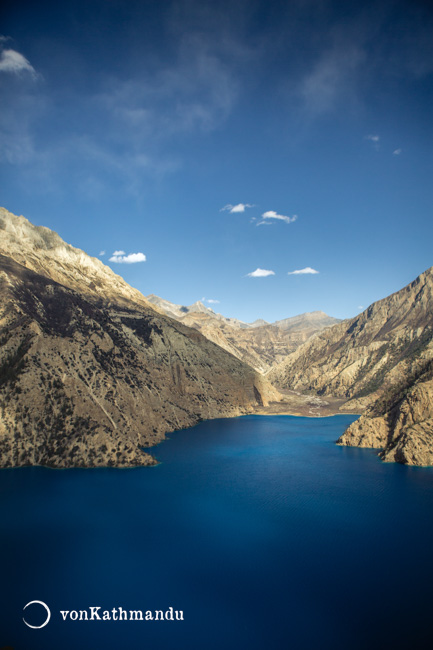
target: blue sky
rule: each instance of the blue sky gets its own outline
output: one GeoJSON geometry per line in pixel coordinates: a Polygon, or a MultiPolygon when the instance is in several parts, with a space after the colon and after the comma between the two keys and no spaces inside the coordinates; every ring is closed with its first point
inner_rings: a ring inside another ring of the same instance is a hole
{"type": "Polygon", "coordinates": [[[204,297],[216,311],[248,321],[261,318],[271,321],[319,309],[339,318],[352,316],[372,302],[399,289],[433,264],[432,200],[433,12],[431,3],[418,1],[334,2],[327,0],[297,0],[281,2],[239,0],[235,2],[79,0],[24,2],[3,2],[0,65],[1,102],[0,139],[1,206],[57,231],[65,240],[100,258],[145,294],[154,293],[176,303],[189,304],[204,297]]]}

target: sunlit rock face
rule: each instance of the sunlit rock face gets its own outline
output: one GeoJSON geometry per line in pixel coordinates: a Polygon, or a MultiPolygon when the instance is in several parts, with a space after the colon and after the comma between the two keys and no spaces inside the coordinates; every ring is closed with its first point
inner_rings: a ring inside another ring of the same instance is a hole
{"type": "Polygon", "coordinates": [[[361,409],[373,403],[384,390],[422,369],[426,361],[433,358],[433,269],[429,269],[408,286],[386,298],[373,304],[359,316],[344,321],[315,335],[271,371],[267,376],[276,386],[292,388],[298,390],[313,390],[320,394],[344,397],[352,400],[351,407],[361,409]]]}

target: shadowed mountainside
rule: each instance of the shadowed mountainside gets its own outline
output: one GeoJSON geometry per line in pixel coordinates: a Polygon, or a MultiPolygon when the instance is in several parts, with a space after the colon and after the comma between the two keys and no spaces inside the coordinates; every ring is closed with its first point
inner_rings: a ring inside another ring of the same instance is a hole
{"type": "Polygon", "coordinates": [[[0,255],[0,466],[45,465],[56,467],[87,466],[124,466],[152,464],[154,460],[141,449],[162,440],[167,432],[192,425],[203,419],[240,415],[280,398],[279,393],[254,370],[208,340],[199,333],[153,310],[144,298],[110,270],[77,249],[70,250],[59,237],[47,229],[42,230],[44,244],[39,241],[40,229],[4,210],[2,216],[5,236],[2,240],[2,250],[6,250],[8,233],[12,232],[10,251],[20,259],[27,258],[27,268],[6,256],[0,255]],[[17,232],[24,222],[24,235],[18,252],[17,232]],[[98,277],[98,287],[94,289],[91,282],[94,269],[98,277]],[[71,287],[60,283],[57,278],[70,282],[71,287]],[[33,272],[30,265],[45,272],[33,272]]]}

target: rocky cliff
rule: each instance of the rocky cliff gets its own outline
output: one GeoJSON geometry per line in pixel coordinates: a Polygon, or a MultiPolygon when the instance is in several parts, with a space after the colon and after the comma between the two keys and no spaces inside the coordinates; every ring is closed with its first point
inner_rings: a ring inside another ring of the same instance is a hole
{"type": "Polygon", "coordinates": [[[379,400],[362,415],[359,420],[353,423],[339,439],[337,444],[344,445],[377,448],[381,449],[380,457],[387,462],[393,461],[407,464],[425,466],[433,465],[433,361],[429,361],[414,375],[383,392],[379,400]]]}
{"type": "Polygon", "coordinates": [[[140,294],[99,262],[70,247],[51,231],[36,229],[36,237],[31,237],[32,224],[3,210],[3,229],[12,245],[17,232],[24,233],[20,250],[11,245],[10,255],[27,261],[27,268],[10,257],[0,255],[0,466],[45,465],[55,467],[88,466],[125,466],[149,464],[155,462],[142,448],[159,442],[167,432],[192,425],[203,419],[243,414],[279,398],[278,392],[251,368],[208,340],[198,332],[154,311],[140,294]]]}

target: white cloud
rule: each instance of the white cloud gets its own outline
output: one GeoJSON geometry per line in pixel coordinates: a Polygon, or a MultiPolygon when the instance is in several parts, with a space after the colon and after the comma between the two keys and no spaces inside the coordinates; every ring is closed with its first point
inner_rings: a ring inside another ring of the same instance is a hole
{"type": "Polygon", "coordinates": [[[18,74],[24,71],[29,72],[33,77],[37,77],[36,71],[26,58],[17,51],[10,49],[4,49],[0,55],[0,72],[12,73],[13,74],[18,74]]]}
{"type": "Polygon", "coordinates": [[[400,155],[402,153],[402,149],[400,148],[398,148],[393,151],[393,155],[400,155]]]}
{"type": "Polygon", "coordinates": [[[266,277],[268,276],[275,275],[275,272],[271,270],[266,270],[259,268],[256,269],[256,270],[252,272],[247,274],[247,277],[266,277]]]}
{"type": "Polygon", "coordinates": [[[320,272],[310,267],[306,267],[303,269],[297,270],[290,272],[288,272],[288,275],[292,275],[313,274],[317,274],[320,272]]]}
{"type": "Polygon", "coordinates": [[[241,213],[245,212],[245,209],[254,207],[254,205],[252,204],[246,204],[240,203],[235,205],[229,204],[223,207],[220,211],[228,211],[231,213],[241,213]]]}
{"type": "Polygon", "coordinates": [[[145,262],[147,257],[141,252],[136,253],[132,253],[128,255],[125,254],[124,251],[115,251],[109,259],[110,262],[132,264],[132,263],[145,262]]]}
{"type": "MultiPolygon", "coordinates": [[[[294,215],[291,217],[279,214],[277,212],[273,211],[268,211],[262,214],[262,218],[265,220],[270,219],[279,220],[283,221],[288,224],[293,222],[297,220],[297,215],[294,215]]],[[[257,224],[258,225],[263,225],[267,222],[266,221],[262,221],[257,224]]]]}
{"type": "Polygon", "coordinates": [[[100,250],[99,256],[104,256],[106,253],[105,249],[104,251],[103,249],[101,252],[100,250]]]}
{"type": "Polygon", "coordinates": [[[364,306],[360,305],[358,305],[357,309],[361,311],[365,310],[364,309],[364,306]]]}
{"type": "Polygon", "coordinates": [[[365,139],[371,141],[375,143],[378,143],[380,139],[380,135],[370,134],[366,136],[365,135],[365,139]]]}
{"type": "Polygon", "coordinates": [[[220,302],[219,300],[213,299],[207,299],[204,297],[202,297],[201,300],[202,303],[206,302],[210,304],[219,304],[220,302]]]}

